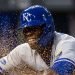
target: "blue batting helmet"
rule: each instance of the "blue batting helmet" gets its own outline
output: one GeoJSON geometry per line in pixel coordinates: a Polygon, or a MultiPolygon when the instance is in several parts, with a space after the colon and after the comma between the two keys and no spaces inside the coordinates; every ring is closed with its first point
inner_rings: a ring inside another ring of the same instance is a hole
{"type": "Polygon", "coordinates": [[[40,5],[35,5],[33,6],[32,6],[26,9],[21,13],[20,18],[20,28],[33,27],[41,26],[44,25],[43,29],[43,33],[42,34],[38,40],[38,42],[41,46],[45,46],[51,41],[54,36],[54,31],[55,29],[53,19],[51,13],[47,10],[48,9],[40,5]]]}

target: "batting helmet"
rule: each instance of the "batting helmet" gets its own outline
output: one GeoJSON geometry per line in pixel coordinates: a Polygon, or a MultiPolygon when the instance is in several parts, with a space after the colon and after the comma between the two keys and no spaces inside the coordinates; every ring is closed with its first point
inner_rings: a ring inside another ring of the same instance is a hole
{"type": "Polygon", "coordinates": [[[26,9],[21,13],[20,18],[20,28],[33,27],[41,26],[44,25],[43,28],[43,32],[41,36],[40,37],[39,39],[38,37],[38,42],[41,46],[45,46],[49,43],[47,42],[50,42],[54,36],[54,31],[55,29],[53,19],[51,13],[47,10],[48,9],[40,5],[35,5],[33,6],[32,6],[26,9]]]}

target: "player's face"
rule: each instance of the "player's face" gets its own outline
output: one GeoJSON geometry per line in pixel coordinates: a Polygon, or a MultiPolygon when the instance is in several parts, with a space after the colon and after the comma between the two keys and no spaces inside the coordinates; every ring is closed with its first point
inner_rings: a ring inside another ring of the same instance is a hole
{"type": "Polygon", "coordinates": [[[27,27],[29,28],[25,28],[23,32],[24,32],[25,39],[28,44],[29,42],[29,45],[33,48],[34,48],[38,45],[37,42],[38,38],[41,36],[42,32],[42,28],[40,27],[27,27]]]}

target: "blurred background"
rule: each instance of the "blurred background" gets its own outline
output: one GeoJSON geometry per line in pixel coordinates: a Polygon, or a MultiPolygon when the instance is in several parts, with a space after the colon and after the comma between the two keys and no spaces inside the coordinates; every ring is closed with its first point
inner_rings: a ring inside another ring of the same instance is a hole
{"type": "Polygon", "coordinates": [[[20,43],[21,43],[18,39],[17,35],[20,33],[17,33],[17,28],[19,24],[19,16],[21,11],[26,8],[32,5],[38,4],[42,5],[46,7],[50,10],[52,14],[54,19],[55,25],[57,31],[69,34],[75,37],[75,0],[0,0],[0,51],[1,49],[3,54],[0,55],[3,55],[5,51],[6,54],[6,51],[10,51],[11,50],[15,47],[20,43]]]}

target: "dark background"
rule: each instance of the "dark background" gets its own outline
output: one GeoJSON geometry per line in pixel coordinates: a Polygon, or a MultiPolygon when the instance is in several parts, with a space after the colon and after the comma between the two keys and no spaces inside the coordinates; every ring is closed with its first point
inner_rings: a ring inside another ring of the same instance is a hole
{"type": "MultiPolygon", "coordinates": [[[[75,0],[0,0],[0,46],[1,50],[5,49],[6,48],[7,50],[11,50],[19,44],[22,42],[19,42],[17,35],[18,35],[17,30],[17,28],[19,24],[19,20],[20,12],[24,9],[32,5],[36,5],[37,4],[42,5],[48,8],[52,14],[52,16],[53,16],[56,29],[56,31],[57,31],[69,34],[75,37],[75,0]]],[[[23,38],[21,37],[19,36],[19,38],[23,38]]]]}

